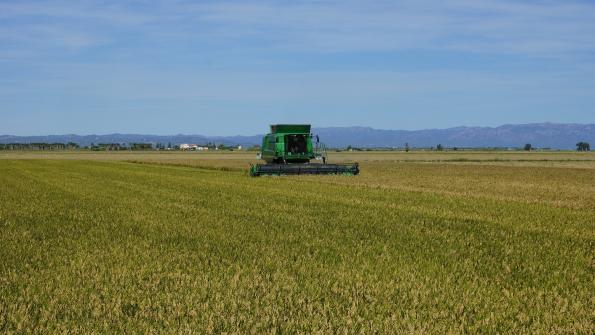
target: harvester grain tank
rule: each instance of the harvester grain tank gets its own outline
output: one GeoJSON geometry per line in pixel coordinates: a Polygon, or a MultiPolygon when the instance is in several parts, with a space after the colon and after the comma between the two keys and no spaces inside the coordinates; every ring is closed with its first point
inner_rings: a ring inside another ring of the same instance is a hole
{"type": "Polygon", "coordinates": [[[256,164],[251,166],[250,171],[250,176],[273,175],[325,174],[357,175],[359,171],[358,163],[340,164],[328,164],[326,161],[327,156],[325,146],[320,142],[318,136],[311,135],[311,126],[302,124],[279,124],[275,125],[271,125],[271,132],[263,137],[260,154],[260,158],[264,160],[267,164],[256,164]],[[323,163],[313,163],[312,160],[319,161],[323,163]]]}

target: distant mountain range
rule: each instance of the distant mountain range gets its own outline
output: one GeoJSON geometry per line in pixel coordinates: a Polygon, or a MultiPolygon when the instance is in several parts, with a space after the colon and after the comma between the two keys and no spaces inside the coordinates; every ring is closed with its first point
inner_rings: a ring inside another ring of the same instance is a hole
{"type": "MultiPolygon", "coordinates": [[[[532,124],[506,125],[496,127],[459,127],[443,129],[407,130],[383,130],[366,127],[340,127],[314,128],[313,133],[318,134],[322,142],[331,147],[346,147],[350,145],[356,147],[368,148],[375,147],[404,147],[406,142],[412,147],[429,147],[441,144],[445,147],[523,147],[527,142],[537,148],[574,149],[577,142],[584,141],[595,145],[595,124],[577,124],[536,123],[532,124]]],[[[157,135],[121,134],[93,135],[69,135],[22,136],[0,135],[0,143],[63,143],[72,142],[85,146],[95,143],[169,143],[173,145],[184,143],[205,144],[209,142],[228,145],[239,145],[248,146],[260,143],[263,135],[245,136],[227,136],[177,135],[165,136],[157,135]]]]}

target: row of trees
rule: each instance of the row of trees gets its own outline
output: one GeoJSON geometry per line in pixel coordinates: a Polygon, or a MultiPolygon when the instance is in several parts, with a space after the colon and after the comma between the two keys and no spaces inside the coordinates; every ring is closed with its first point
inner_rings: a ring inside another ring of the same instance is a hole
{"type": "Polygon", "coordinates": [[[78,149],[79,145],[73,142],[66,143],[16,143],[0,144],[0,150],[63,150],[78,149]]]}
{"type": "MultiPolygon", "coordinates": [[[[0,150],[35,150],[33,151],[42,150],[67,150],[80,149],[81,147],[77,144],[73,142],[63,143],[45,143],[16,143],[0,144],[0,150]]],[[[150,143],[102,143],[96,144],[92,143],[91,145],[82,148],[97,151],[106,151],[129,150],[149,150],[153,149],[153,145],[150,143]]]]}
{"type": "MultiPolygon", "coordinates": [[[[580,142],[576,144],[577,150],[578,151],[590,151],[590,147],[589,143],[585,142],[580,142]]],[[[523,150],[528,151],[534,150],[534,149],[530,143],[528,143],[524,145],[523,150]]],[[[440,144],[436,145],[436,150],[440,151],[444,150],[444,147],[440,144]]],[[[408,151],[409,147],[407,143],[405,145],[406,151],[408,151]]],[[[454,147],[453,150],[457,151],[457,147],[454,147]]]]}
{"type": "MultiPolygon", "coordinates": [[[[463,148],[455,147],[445,148],[442,144],[438,144],[434,147],[416,147],[416,149],[441,151],[448,150],[456,151],[461,150],[491,150],[489,151],[498,150],[508,150],[511,148],[505,147],[469,147],[463,148]]],[[[381,147],[377,148],[360,148],[349,145],[346,148],[347,151],[358,151],[381,150],[404,150],[408,153],[412,149],[409,144],[410,143],[405,143],[405,147],[401,148],[394,147],[390,148],[385,148],[381,147]]],[[[585,142],[580,142],[576,144],[577,151],[590,151],[590,147],[589,143],[585,142]]],[[[523,150],[528,151],[537,150],[529,142],[522,147],[523,150]]],[[[541,150],[552,150],[549,148],[541,148],[541,150]]],[[[341,149],[337,149],[337,151],[341,151],[341,149]]]]}
{"type": "MultiPolygon", "coordinates": [[[[179,150],[179,146],[169,143],[166,145],[162,143],[158,143],[154,146],[150,143],[101,143],[97,144],[91,143],[91,145],[83,148],[95,151],[108,151],[131,150],[179,150]]],[[[79,145],[73,142],[66,143],[16,143],[0,144],[0,150],[65,150],[80,149],[79,145]]],[[[209,142],[206,146],[212,150],[216,149],[223,150],[233,150],[235,146],[229,147],[222,144],[217,145],[209,142]]],[[[582,141],[576,144],[576,151],[590,151],[590,144],[582,141]]],[[[428,149],[440,151],[446,150],[442,144],[438,144],[435,148],[431,147],[428,149]]],[[[523,148],[526,151],[534,150],[531,143],[526,143],[523,148]]],[[[350,144],[347,148],[348,151],[360,151],[364,149],[352,147],[350,144]]],[[[247,150],[258,150],[261,146],[255,145],[247,150]]],[[[411,149],[408,143],[406,143],[404,148],[407,153],[411,149]]],[[[450,149],[457,152],[457,146],[450,149]]]]}
{"type": "MultiPolygon", "coordinates": [[[[0,144],[0,150],[62,150],[85,149],[95,151],[102,151],[141,150],[179,150],[180,147],[171,143],[164,144],[159,142],[155,144],[149,143],[92,143],[87,146],[81,147],[77,144],[73,142],[67,143],[16,143],[0,144]]],[[[216,144],[210,142],[205,146],[212,150],[234,150],[238,146],[227,146],[223,144],[216,144]]]]}
{"type": "Polygon", "coordinates": [[[97,144],[91,143],[91,145],[85,148],[95,151],[110,151],[133,150],[153,150],[153,144],[149,143],[101,143],[97,144]]]}
{"type": "Polygon", "coordinates": [[[590,151],[590,147],[589,143],[585,142],[580,142],[576,144],[577,150],[578,151],[590,151]]]}
{"type": "MultiPolygon", "coordinates": [[[[585,142],[581,141],[576,144],[576,150],[579,151],[590,151],[590,144],[587,142],[585,142]]],[[[524,150],[529,151],[533,150],[532,144],[528,143],[524,145],[524,150]]]]}

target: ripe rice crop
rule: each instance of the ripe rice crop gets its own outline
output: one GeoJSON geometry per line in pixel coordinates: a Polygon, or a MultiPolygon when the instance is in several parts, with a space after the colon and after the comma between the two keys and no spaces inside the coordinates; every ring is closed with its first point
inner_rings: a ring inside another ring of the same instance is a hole
{"type": "MultiPolygon", "coordinates": [[[[587,167],[509,166],[483,158],[484,162],[449,162],[431,157],[414,162],[386,156],[342,156],[341,160],[362,160],[362,175],[355,177],[326,176],[249,178],[244,168],[253,158],[246,156],[143,154],[116,156],[59,157],[60,153],[48,159],[2,159],[0,163],[0,333],[150,333],[439,333],[593,333],[593,292],[595,225],[595,169],[587,167]]],[[[6,158],[36,158],[34,153],[23,156],[6,158]]]]}

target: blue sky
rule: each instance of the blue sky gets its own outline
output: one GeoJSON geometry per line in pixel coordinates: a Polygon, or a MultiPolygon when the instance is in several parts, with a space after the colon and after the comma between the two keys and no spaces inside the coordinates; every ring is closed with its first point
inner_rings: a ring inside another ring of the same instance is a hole
{"type": "Polygon", "coordinates": [[[510,1],[506,0],[404,1],[0,1],[0,134],[27,135],[76,133],[81,134],[129,133],[230,135],[263,133],[270,123],[305,122],[318,126],[368,126],[385,129],[417,129],[461,126],[494,126],[510,123],[551,122],[595,123],[595,1],[510,1]]]}

